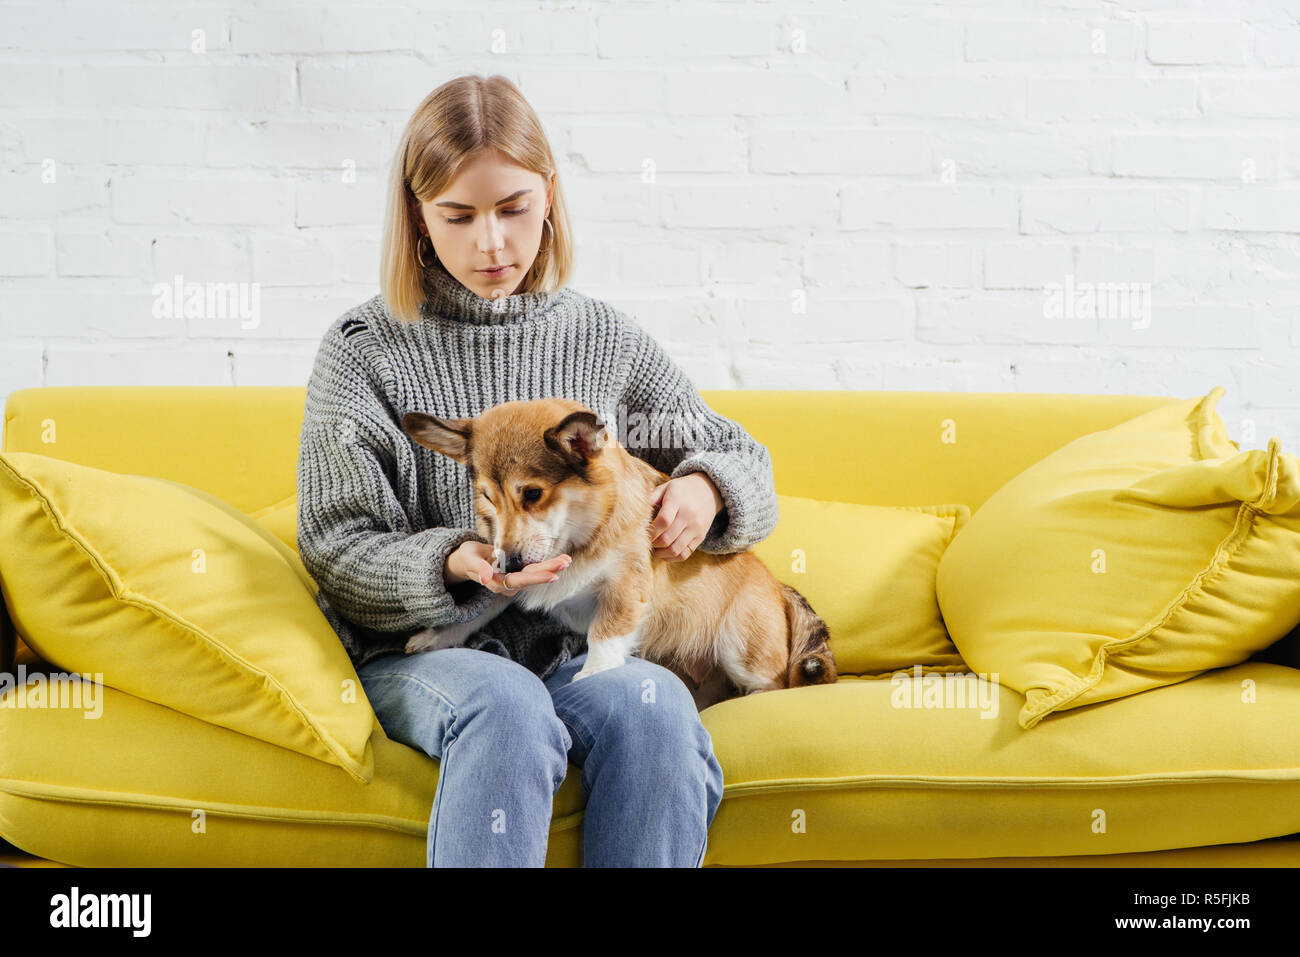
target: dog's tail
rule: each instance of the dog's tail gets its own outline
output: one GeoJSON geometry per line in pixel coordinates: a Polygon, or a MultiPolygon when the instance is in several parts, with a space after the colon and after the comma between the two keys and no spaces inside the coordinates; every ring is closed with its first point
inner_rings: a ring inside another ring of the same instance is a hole
{"type": "Polygon", "coordinates": [[[788,687],[832,683],[837,680],[837,671],[833,655],[829,646],[829,634],[825,622],[812,608],[804,596],[791,586],[781,583],[789,628],[789,668],[787,676],[788,687]]]}

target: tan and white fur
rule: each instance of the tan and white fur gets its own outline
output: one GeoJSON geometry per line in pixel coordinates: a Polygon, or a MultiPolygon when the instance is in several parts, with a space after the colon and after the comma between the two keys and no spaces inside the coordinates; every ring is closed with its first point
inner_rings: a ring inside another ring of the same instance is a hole
{"type": "Polygon", "coordinates": [[[671,669],[689,685],[700,708],[738,694],[833,682],[837,675],[825,624],[798,591],[777,581],[759,558],[748,551],[718,555],[698,551],[683,561],[667,562],[653,556],[648,531],[656,510],[649,499],[653,490],[671,478],[622,448],[593,410],[574,400],[555,398],[502,403],[473,418],[441,419],[416,411],[403,416],[403,427],[414,441],[466,465],[472,477],[478,534],[494,546],[494,568],[508,573],[566,552],[573,563],[552,582],[529,585],[512,596],[496,594],[485,611],[471,622],[417,632],[406,643],[408,654],[457,646],[516,601],[525,609],[545,611],[587,638],[588,657],[574,681],[620,666],[633,653],[671,669]]]}

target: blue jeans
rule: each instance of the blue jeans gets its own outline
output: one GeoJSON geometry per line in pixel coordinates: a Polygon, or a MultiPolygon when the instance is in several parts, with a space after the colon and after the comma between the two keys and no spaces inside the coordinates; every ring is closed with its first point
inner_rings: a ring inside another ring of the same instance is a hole
{"type": "Polygon", "coordinates": [[[427,866],[544,866],[554,797],[565,778],[569,761],[582,768],[584,866],[700,867],[706,849],[707,832],[722,798],[722,772],[689,690],[671,670],[633,656],[624,665],[572,682],[588,656],[584,653],[564,664],[544,682],[521,664],[486,651],[458,647],[411,655],[389,654],[370,660],[357,673],[386,735],[438,759],[440,768],[427,834],[427,866]]]}

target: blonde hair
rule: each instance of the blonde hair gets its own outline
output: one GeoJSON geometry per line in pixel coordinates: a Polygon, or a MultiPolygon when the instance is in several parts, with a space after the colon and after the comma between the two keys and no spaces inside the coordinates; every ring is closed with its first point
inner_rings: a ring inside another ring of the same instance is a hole
{"type": "MultiPolygon", "coordinates": [[[[443,194],[467,160],[481,151],[496,148],[518,165],[541,175],[549,183],[556,164],[541,122],[516,86],[507,77],[469,75],[455,78],[436,88],[420,103],[406,126],[391,167],[381,254],[380,291],[391,313],[402,321],[419,322],[419,307],[427,296],[425,272],[417,256],[419,203],[443,194]]],[[[543,227],[542,246],[519,291],[551,293],[565,287],[572,268],[573,250],[562,181],[556,176],[549,214],[550,228],[543,227]]]]}

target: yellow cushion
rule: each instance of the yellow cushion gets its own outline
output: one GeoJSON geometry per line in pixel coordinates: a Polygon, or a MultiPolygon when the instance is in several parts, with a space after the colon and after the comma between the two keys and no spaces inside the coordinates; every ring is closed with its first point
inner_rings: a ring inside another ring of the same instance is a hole
{"type": "MultiPolygon", "coordinates": [[[[387,736],[376,722],[371,742],[375,775],[363,786],[339,768],[108,688],[103,689],[101,716],[90,720],[74,709],[14,707],[29,689],[19,688],[0,695],[0,832],[13,844],[38,857],[83,867],[424,867],[428,824],[439,775],[440,762],[387,736]]],[[[553,804],[548,863],[575,866],[581,863],[582,773],[571,765],[553,804]]]]}
{"type": "Polygon", "coordinates": [[[111,687],[339,767],[363,782],[374,773],[369,743],[375,717],[345,650],[316,604],[297,556],[258,524],[202,492],[161,479],[113,473],[32,453],[0,453],[0,584],[17,630],[36,653],[65,671],[102,676],[111,687]]]}
{"type": "Polygon", "coordinates": [[[883,507],[778,495],[779,521],[772,534],[752,549],[778,580],[797,589],[825,621],[839,674],[885,674],[920,664],[933,671],[966,671],[965,665],[946,632],[935,595],[935,574],[946,547],[971,514],[965,505],[883,507]]]}
{"type": "Polygon", "coordinates": [[[938,600],[952,639],[972,671],[992,675],[1026,696],[1019,723],[1028,729],[1052,713],[1175,683],[1210,669],[1234,665],[1280,638],[1300,622],[1300,459],[1281,452],[1277,438],[1266,449],[1238,452],[1214,408],[1224,389],[1218,386],[1206,396],[1173,403],[1112,428],[1076,439],[1006,483],[977,510],[944,554],[937,577],[938,600]]]}
{"type": "Polygon", "coordinates": [[[237,522],[242,524],[264,541],[271,551],[278,555],[315,598],[319,590],[319,584],[313,579],[303,563],[296,548],[296,525],[293,539],[287,543],[283,536],[285,512],[296,504],[297,498],[295,494],[290,506],[282,505],[251,515],[245,513],[211,493],[179,482],[161,478],[137,476],[152,481],[163,482],[224,512],[237,522]]]}
{"type": "Polygon", "coordinates": [[[1257,840],[1300,832],[1300,671],[1279,665],[1251,662],[1210,672],[1173,686],[1079,709],[1066,720],[1044,722],[1032,735],[1021,732],[1014,718],[1022,698],[1009,688],[989,683],[998,711],[963,706],[945,686],[974,679],[950,674],[924,676],[921,685],[942,683],[946,689],[918,707],[909,707],[911,676],[900,674],[888,680],[848,677],[834,684],[780,690],[723,701],[700,714],[724,773],[724,799],[710,829],[705,864],[737,865],[830,860],[900,860],[1114,854],[1257,840]]]}

